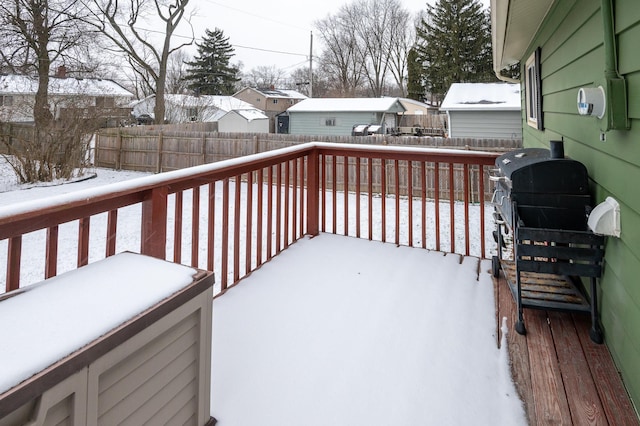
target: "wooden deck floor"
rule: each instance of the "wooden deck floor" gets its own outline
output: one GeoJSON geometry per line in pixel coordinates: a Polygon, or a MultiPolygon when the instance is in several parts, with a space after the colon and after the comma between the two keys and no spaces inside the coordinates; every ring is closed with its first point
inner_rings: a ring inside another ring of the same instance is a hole
{"type": "Polygon", "coordinates": [[[590,315],[564,313],[529,309],[524,311],[527,336],[522,336],[516,333],[513,327],[517,318],[516,307],[506,281],[501,274],[500,279],[494,280],[498,320],[506,316],[509,327],[507,338],[512,367],[513,376],[523,401],[531,425],[640,425],[640,423],[606,346],[594,344],[589,337],[590,315]]]}

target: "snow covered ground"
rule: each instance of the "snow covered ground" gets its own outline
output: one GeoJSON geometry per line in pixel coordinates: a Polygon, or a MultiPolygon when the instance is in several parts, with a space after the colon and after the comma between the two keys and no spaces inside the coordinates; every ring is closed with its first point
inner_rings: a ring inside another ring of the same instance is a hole
{"type": "MultiPolygon", "coordinates": [[[[522,408],[510,377],[506,350],[497,350],[494,302],[488,261],[326,234],[312,239],[303,238],[214,302],[212,374],[212,413],[222,425],[408,425],[526,424],[522,408]]],[[[0,206],[138,177],[146,174],[98,169],[96,178],[71,184],[23,189],[5,180],[0,168],[0,206]]],[[[24,237],[23,246],[22,280],[29,283],[43,279],[44,231],[24,237]]],[[[139,205],[119,210],[117,251],[139,251],[139,205]]],[[[77,224],[61,225],[58,273],[75,268],[77,224]]],[[[103,214],[91,219],[92,234],[103,236],[107,221],[103,214]]],[[[90,262],[104,257],[104,244],[90,244],[90,262]]],[[[0,278],[6,274],[6,240],[0,243],[0,278]]],[[[394,224],[394,203],[387,202],[387,224],[394,224]]],[[[190,194],[186,192],[184,212],[190,212],[190,194]]],[[[457,208],[455,228],[459,229],[462,209],[457,208]]],[[[443,222],[448,221],[448,205],[442,205],[443,222]]],[[[448,250],[448,235],[443,235],[442,250],[448,250]]],[[[402,226],[400,241],[407,241],[406,227],[402,226]]],[[[471,217],[477,222],[478,208],[471,207],[471,217]]],[[[342,194],[338,194],[337,207],[343,206],[342,194]]],[[[407,200],[402,201],[401,211],[407,210],[407,200]]],[[[388,241],[394,241],[394,234],[387,232],[388,241]]],[[[189,259],[187,245],[182,259],[189,259]]],[[[434,217],[432,204],[428,216],[434,217]]],[[[338,231],[343,222],[338,216],[338,231]]],[[[169,230],[174,219],[169,216],[169,230]]],[[[473,240],[472,251],[479,241],[473,240]]],[[[185,220],[185,230],[191,223],[185,220]]]]}

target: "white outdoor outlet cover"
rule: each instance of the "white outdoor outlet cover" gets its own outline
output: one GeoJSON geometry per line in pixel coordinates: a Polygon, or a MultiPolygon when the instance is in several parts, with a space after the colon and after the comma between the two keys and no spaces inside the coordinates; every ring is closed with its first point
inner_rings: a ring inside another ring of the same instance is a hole
{"type": "Polygon", "coordinates": [[[591,212],[588,218],[588,226],[595,234],[619,237],[621,232],[620,225],[620,209],[619,204],[613,197],[607,197],[604,201],[596,206],[591,212]]]}

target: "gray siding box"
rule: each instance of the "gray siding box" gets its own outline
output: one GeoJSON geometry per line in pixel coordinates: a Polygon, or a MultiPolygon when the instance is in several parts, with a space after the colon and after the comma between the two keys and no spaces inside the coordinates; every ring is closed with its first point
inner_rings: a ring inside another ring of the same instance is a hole
{"type": "MultiPolygon", "coordinates": [[[[193,282],[93,341],[0,395],[0,426],[24,424],[31,421],[38,425],[71,425],[76,426],[162,424],[173,424],[201,426],[213,423],[210,413],[211,344],[213,277],[211,273],[200,272],[193,276],[193,282]]],[[[120,276],[114,278],[114,291],[122,290],[122,297],[126,297],[127,282],[120,276]]],[[[92,264],[77,271],[86,274],[84,282],[91,289],[92,264]]],[[[154,258],[151,262],[166,262],[154,258]]],[[[64,280],[64,274],[55,279],[64,280]]],[[[18,290],[15,298],[22,297],[18,290]]],[[[40,307],[34,305],[34,313],[40,307]]]]}

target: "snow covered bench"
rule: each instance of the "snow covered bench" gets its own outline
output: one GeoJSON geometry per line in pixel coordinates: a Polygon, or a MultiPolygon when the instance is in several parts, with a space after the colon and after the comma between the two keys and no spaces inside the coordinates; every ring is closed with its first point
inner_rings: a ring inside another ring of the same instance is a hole
{"type": "Polygon", "coordinates": [[[171,423],[202,425],[215,422],[210,416],[211,321],[213,274],[134,253],[122,253],[11,293],[0,295],[0,426],[23,424],[43,425],[64,423],[72,425],[159,424],[171,423]]]}

